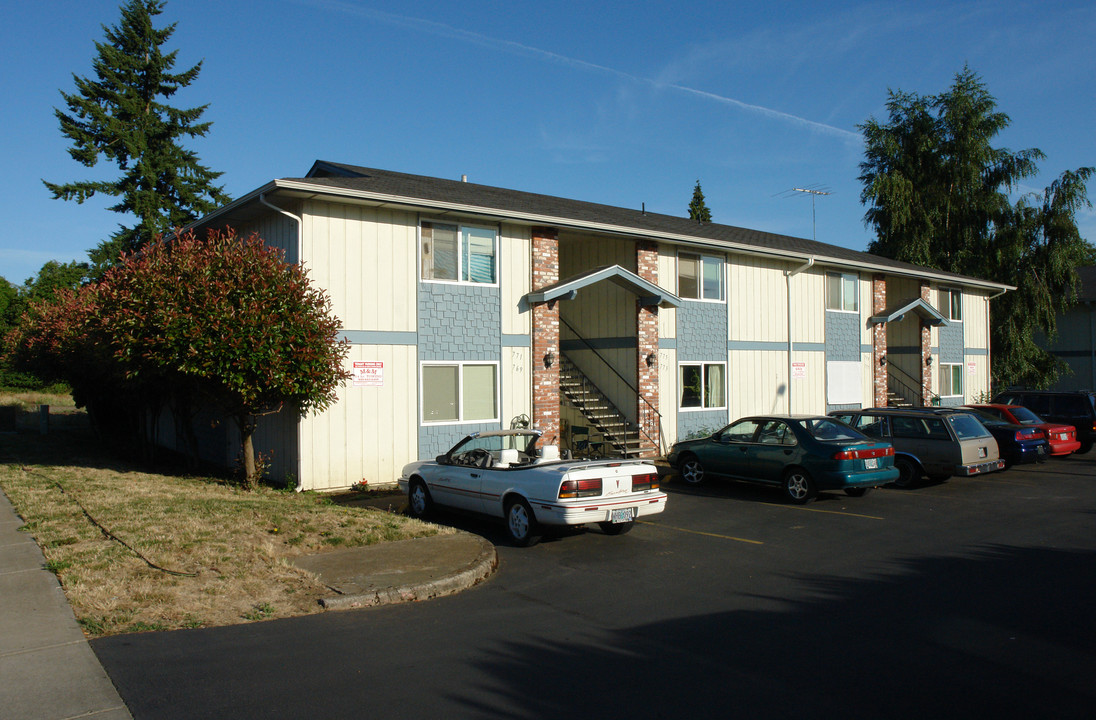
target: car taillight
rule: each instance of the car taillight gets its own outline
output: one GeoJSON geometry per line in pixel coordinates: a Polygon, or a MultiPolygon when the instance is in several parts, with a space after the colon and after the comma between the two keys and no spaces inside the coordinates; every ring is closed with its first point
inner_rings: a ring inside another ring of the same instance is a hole
{"type": "Polygon", "coordinates": [[[567,480],[563,482],[560,488],[558,497],[561,499],[570,498],[576,498],[598,496],[602,494],[602,479],[588,479],[586,480],[567,480]]]}
{"type": "Polygon", "coordinates": [[[1038,438],[1043,433],[1027,429],[1016,430],[1015,437],[1016,442],[1028,439],[1038,438]]]}
{"type": "Polygon", "coordinates": [[[660,488],[658,472],[640,475],[636,475],[632,477],[632,492],[651,490],[656,490],[660,488]]]}
{"type": "Polygon", "coordinates": [[[863,459],[894,456],[894,449],[890,446],[883,448],[879,448],[855,450],[846,450],[835,453],[832,459],[839,460],[863,459]]]}

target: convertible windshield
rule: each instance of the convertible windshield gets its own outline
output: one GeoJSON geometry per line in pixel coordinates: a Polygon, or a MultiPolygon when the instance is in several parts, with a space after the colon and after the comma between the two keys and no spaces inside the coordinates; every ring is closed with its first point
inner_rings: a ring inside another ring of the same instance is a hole
{"type": "Polygon", "coordinates": [[[799,422],[815,439],[823,441],[847,441],[868,439],[865,435],[843,423],[829,418],[812,418],[799,422]]]}
{"type": "Polygon", "coordinates": [[[513,449],[528,455],[534,455],[536,442],[540,435],[526,433],[518,434],[498,434],[486,435],[470,438],[457,446],[450,452],[454,455],[476,449],[481,449],[490,452],[497,457],[500,451],[506,449],[513,449]]]}

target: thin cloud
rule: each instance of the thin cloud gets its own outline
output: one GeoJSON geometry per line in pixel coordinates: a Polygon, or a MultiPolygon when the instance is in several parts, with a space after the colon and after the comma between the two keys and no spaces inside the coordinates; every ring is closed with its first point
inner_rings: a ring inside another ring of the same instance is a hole
{"type": "Polygon", "coordinates": [[[454,39],[489,48],[499,49],[519,55],[538,58],[579,70],[591,71],[614,76],[629,81],[672,90],[733,107],[745,111],[838,137],[851,142],[862,142],[862,136],[858,133],[804,118],[788,113],[675,83],[664,82],[636,75],[614,68],[563,55],[509,40],[496,38],[433,21],[400,15],[364,7],[340,0],[294,0],[299,3],[328,10],[366,18],[439,36],[454,39]]]}

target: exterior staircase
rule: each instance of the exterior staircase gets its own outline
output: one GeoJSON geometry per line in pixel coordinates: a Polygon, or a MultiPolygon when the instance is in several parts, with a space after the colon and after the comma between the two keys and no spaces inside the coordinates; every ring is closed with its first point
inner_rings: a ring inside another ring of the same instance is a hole
{"type": "Polygon", "coordinates": [[[604,457],[640,457],[657,455],[659,451],[650,441],[643,437],[638,426],[627,418],[585,374],[565,355],[560,355],[560,395],[581,413],[590,427],[604,438],[604,446],[593,452],[604,457]]]}

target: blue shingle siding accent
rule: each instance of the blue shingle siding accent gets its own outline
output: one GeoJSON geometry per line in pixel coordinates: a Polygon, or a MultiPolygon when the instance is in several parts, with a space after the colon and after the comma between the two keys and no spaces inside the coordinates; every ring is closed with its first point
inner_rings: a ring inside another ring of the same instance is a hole
{"type": "Polygon", "coordinates": [[[940,399],[940,406],[945,407],[953,407],[963,405],[965,401],[965,397],[945,397],[940,399]]]}
{"type": "Polygon", "coordinates": [[[685,439],[689,434],[699,431],[708,431],[715,432],[728,424],[728,410],[715,410],[711,411],[678,412],[678,439],[685,439]]]}
{"type": "Polygon", "coordinates": [[[833,361],[860,361],[861,344],[860,321],[860,314],[836,312],[826,312],[825,324],[826,338],[826,359],[833,361]]]}
{"type": "MultiPolygon", "coordinates": [[[[502,354],[501,305],[499,288],[471,285],[420,283],[418,295],[418,357],[420,361],[480,361],[499,362],[502,354]]],[[[500,428],[498,423],[452,425],[419,425],[418,444],[420,458],[430,458],[448,450],[459,440],[472,432],[500,428]]]]}
{"type": "Polygon", "coordinates": [[[475,360],[498,361],[501,355],[502,340],[500,295],[498,287],[480,287],[468,285],[421,283],[418,296],[418,343],[420,360],[475,360]]]}
{"type": "Polygon", "coordinates": [[[947,363],[964,363],[964,347],[963,328],[961,324],[954,324],[948,327],[940,327],[938,331],[940,350],[940,362],[947,363]]]}
{"type": "Polygon", "coordinates": [[[862,409],[862,404],[827,404],[826,409],[826,413],[843,410],[857,410],[862,409]]]}
{"type": "Polygon", "coordinates": [[[679,362],[700,361],[724,361],[727,356],[728,325],[727,318],[727,306],[723,303],[686,302],[677,310],[677,345],[679,362]]]}

